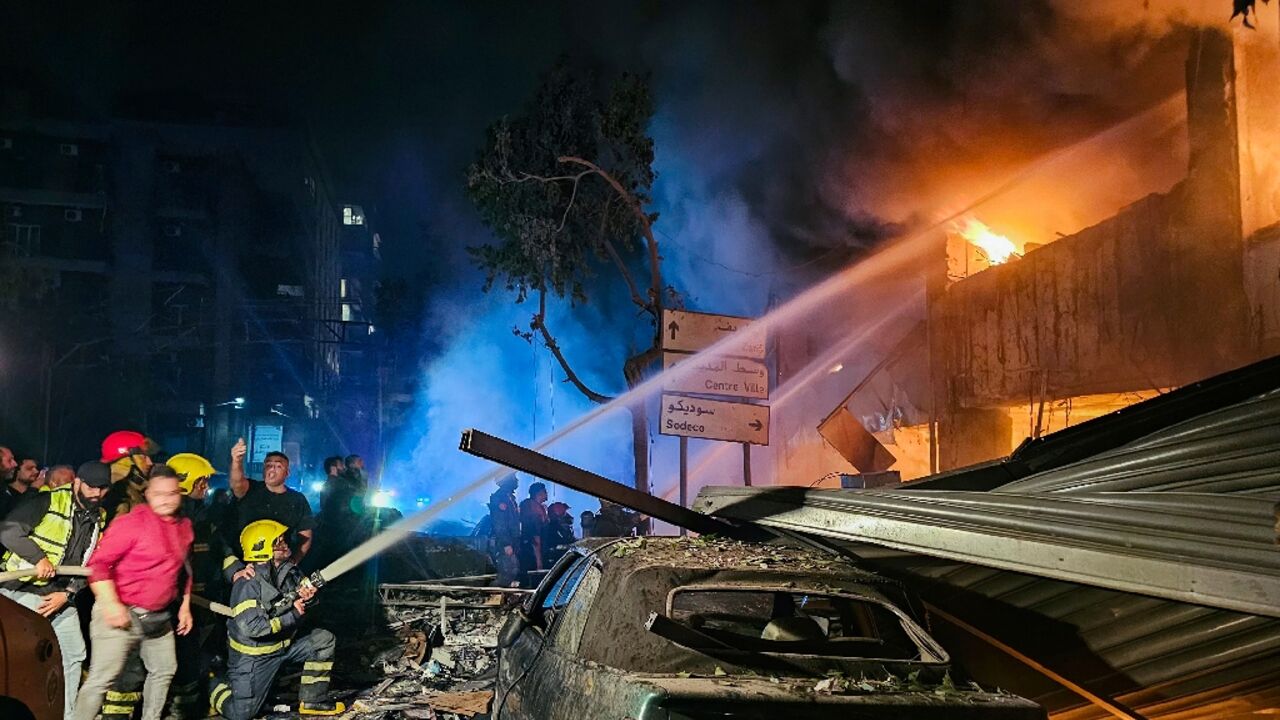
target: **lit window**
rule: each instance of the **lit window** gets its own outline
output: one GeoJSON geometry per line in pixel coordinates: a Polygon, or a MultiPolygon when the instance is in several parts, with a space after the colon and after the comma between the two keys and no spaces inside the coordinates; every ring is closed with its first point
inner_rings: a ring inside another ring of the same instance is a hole
{"type": "Polygon", "coordinates": [[[342,322],[350,322],[354,321],[354,316],[353,307],[349,304],[342,304],[342,322]]]}
{"type": "Polygon", "coordinates": [[[364,216],[362,207],[355,205],[345,205],[343,208],[343,224],[350,226],[364,225],[364,216]]]}
{"type": "Polygon", "coordinates": [[[348,286],[346,277],[345,278],[340,279],[340,298],[346,298],[348,295],[348,286]]]}

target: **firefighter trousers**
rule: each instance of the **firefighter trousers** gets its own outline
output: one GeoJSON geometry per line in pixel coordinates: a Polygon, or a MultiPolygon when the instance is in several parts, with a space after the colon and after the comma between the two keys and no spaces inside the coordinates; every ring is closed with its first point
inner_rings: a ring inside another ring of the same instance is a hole
{"type": "Polygon", "coordinates": [[[334,636],[328,630],[314,629],[295,639],[288,647],[272,653],[260,655],[250,655],[231,649],[229,653],[226,680],[215,682],[210,698],[213,709],[227,720],[250,720],[256,716],[268,697],[276,675],[285,663],[303,663],[303,671],[300,679],[299,700],[304,703],[319,703],[327,699],[335,645],[334,636]]]}
{"type": "MultiPolygon", "coordinates": [[[[143,690],[147,674],[139,652],[135,650],[130,654],[121,671],[106,692],[101,712],[101,720],[131,720],[134,716],[137,708],[141,703],[143,690]]],[[[175,649],[177,637],[175,633],[175,649]]]]}

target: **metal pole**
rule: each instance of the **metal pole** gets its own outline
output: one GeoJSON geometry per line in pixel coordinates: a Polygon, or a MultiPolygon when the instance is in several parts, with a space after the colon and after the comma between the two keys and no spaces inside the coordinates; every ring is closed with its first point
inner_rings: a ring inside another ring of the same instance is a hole
{"type": "Polygon", "coordinates": [[[740,524],[705,515],[608,479],[475,429],[463,431],[460,446],[462,451],[497,463],[627,507],[649,516],[701,534],[713,534],[743,540],[756,540],[772,537],[771,532],[753,524],[740,524]]]}
{"type": "MultiPolygon", "coordinates": [[[[681,507],[688,508],[688,438],[684,436],[679,436],[679,503],[681,507]]],[[[687,535],[687,529],[681,526],[680,531],[681,536],[687,535]]]]}
{"type": "Polygon", "coordinates": [[[751,445],[748,443],[742,443],[743,453],[743,468],[744,486],[748,487],[752,487],[751,464],[751,445]]]}
{"type": "Polygon", "coordinates": [[[1145,720],[1144,716],[1122,704],[1113,698],[1090,690],[980,629],[946,612],[931,604],[925,603],[927,611],[939,617],[946,622],[976,637],[1078,695],[1100,709],[1116,718],[1123,720],[1145,720]]]}

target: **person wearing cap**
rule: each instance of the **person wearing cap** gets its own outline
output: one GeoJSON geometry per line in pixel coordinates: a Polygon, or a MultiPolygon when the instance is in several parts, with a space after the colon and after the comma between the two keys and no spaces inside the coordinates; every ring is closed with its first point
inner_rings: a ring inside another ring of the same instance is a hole
{"type": "Polygon", "coordinates": [[[0,542],[6,549],[0,562],[0,571],[33,569],[32,575],[0,584],[0,593],[49,619],[58,640],[64,671],[64,717],[71,718],[74,708],[82,664],[86,656],[86,647],[73,597],[85,584],[85,578],[55,576],[57,565],[82,565],[89,559],[105,524],[105,514],[100,503],[110,484],[110,469],[99,461],[82,464],[70,484],[24,498],[0,524],[0,542]]]}

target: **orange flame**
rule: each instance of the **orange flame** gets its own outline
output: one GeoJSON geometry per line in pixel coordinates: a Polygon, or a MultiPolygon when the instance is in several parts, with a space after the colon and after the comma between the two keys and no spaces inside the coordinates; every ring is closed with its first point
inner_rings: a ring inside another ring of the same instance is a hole
{"type": "Polygon", "coordinates": [[[990,263],[994,265],[1004,263],[1013,257],[1019,255],[1017,246],[1005,236],[994,233],[986,224],[974,218],[965,218],[962,225],[958,225],[956,230],[959,235],[983,251],[987,256],[990,263]]]}

